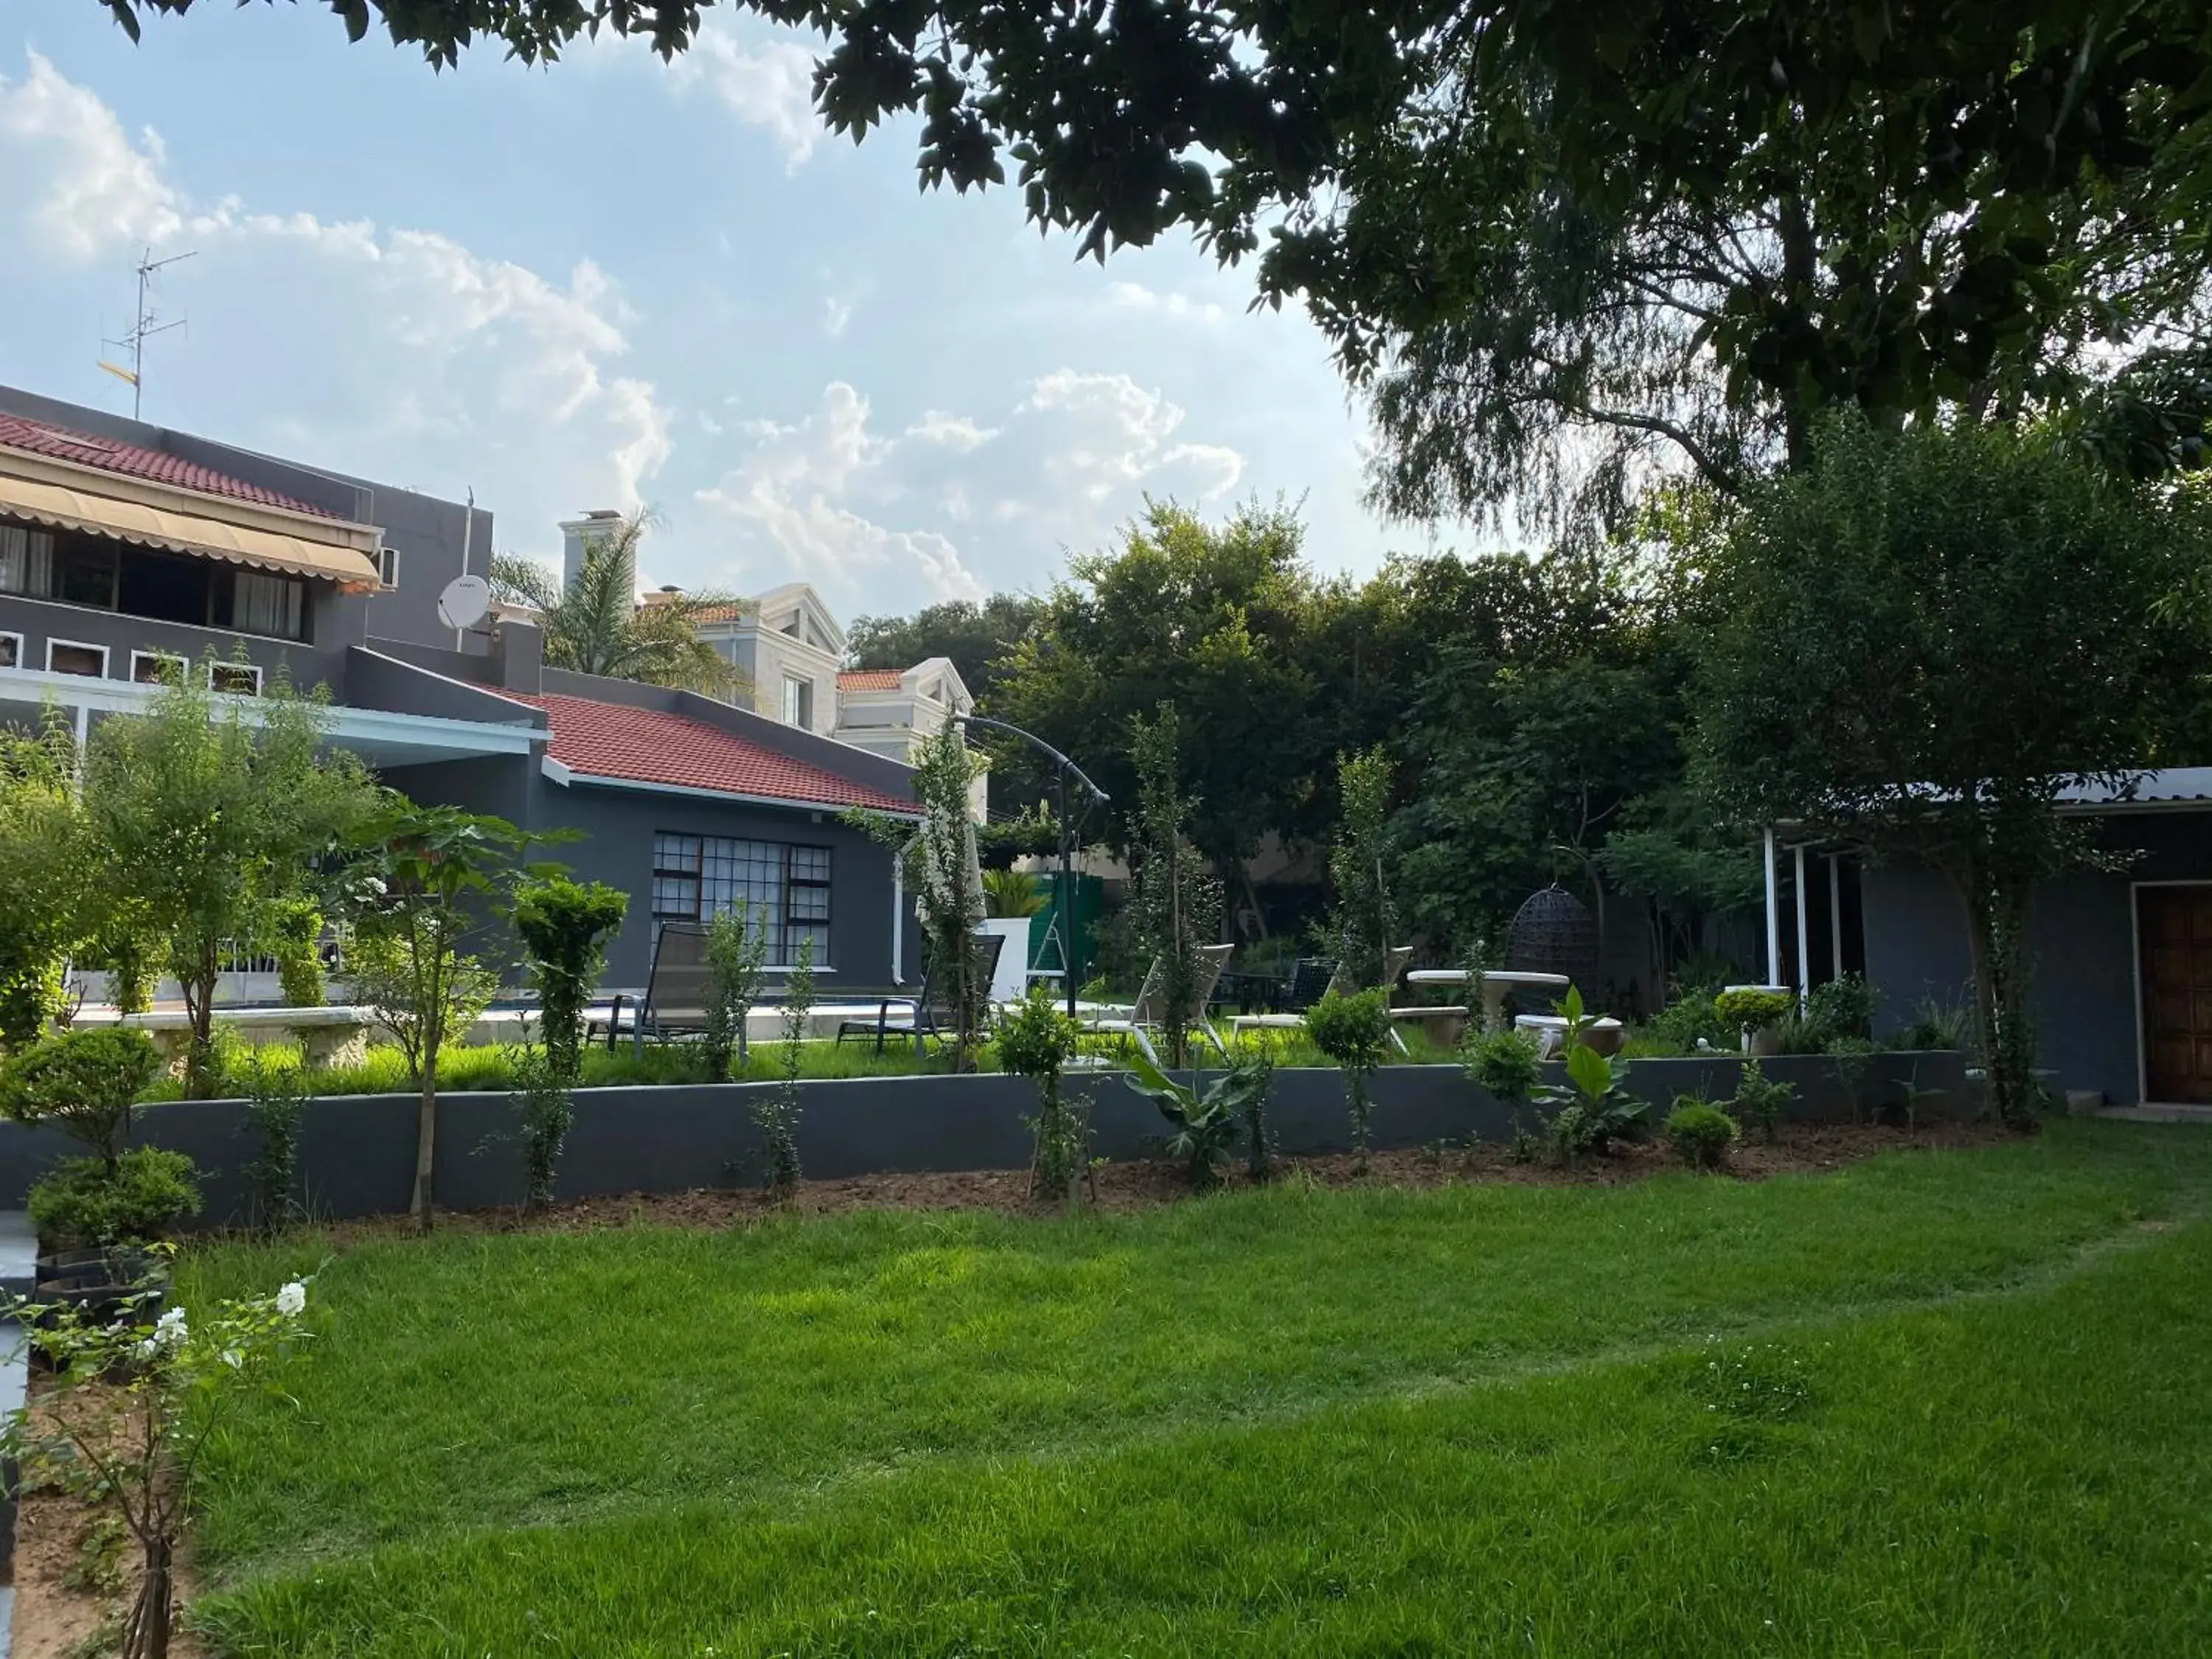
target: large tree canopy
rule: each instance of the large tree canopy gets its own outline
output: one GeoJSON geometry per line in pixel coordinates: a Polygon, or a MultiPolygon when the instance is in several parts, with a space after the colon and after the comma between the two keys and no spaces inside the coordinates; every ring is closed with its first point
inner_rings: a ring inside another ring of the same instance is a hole
{"type": "MultiPolygon", "coordinates": [[[[1383,505],[1414,515],[1516,507],[1578,525],[1607,522],[1652,470],[1688,467],[1729,489],[1778,452],[1802,463],[1812,418],[1824,406],[1854,404],[1891,417],[2063,402],[2148,346],[2179,349],[2201,368],[2212,149],[2212,10],[2196,0],[1401,0],[1343,7],[1304,1],[749,0],[751,10],[825,35],[817,102],[831,126],[858,137],[894,113],[917,113],[921,179],[964,189],[1015,178],[1038,222],[1075,231],[1087,255],[1188,228],[1226,261],[1257,253],[1261,299],[1302,295],[1336,341],[1346,372],[1374,390],[1383,439],[1376,478],[1383,505]]],[[[702,0],[331,0],[356,38],[375,21],[443,64],[480,35],[535,60],[601,27],[680,52],[700,25],[702,0]]],[[[128,27],[142,11],[186,11],[194,0],[107,0],[128,27]]]]}
{"type": "Polygon", "coordinates": [[[906,670],[927,659],[941,656],[951,660],[981,712],[991,713],[991,698],[1004,678],[1007,659],[1046,612],[1046,601],[1024,593],[996,593],[980,602],[952,599],[928,605],[910,617],[865,615],[855,619],[848,630],[848,653],[854,668],[906,670]]]}

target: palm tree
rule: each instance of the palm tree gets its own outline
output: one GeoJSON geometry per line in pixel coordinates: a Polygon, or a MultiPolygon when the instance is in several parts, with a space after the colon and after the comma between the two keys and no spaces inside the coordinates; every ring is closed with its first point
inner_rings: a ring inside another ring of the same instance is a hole
{"type": "Polygon", "coordinates": [[[749,689],[748,677],[699,635],[700,623],[731,617],[743,603],[736,596],[712,592],[663,592],[641,605],[637,598],[637,548],[654,517],[641,507],[605,534],[586,538],[581,566],[564,588],[557,585],[551,572],[534,560],[514,555],[495,555],[489,574],[495,597],[502,602],[527,605],[538,613],[544,636],[544,660],[550,667],[689,690],[730,700],[749,689]]]}

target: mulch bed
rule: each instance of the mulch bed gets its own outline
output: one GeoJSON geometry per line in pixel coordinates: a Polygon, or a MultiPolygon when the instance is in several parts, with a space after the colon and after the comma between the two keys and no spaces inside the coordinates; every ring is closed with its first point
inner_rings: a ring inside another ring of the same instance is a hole
{"type": "MultiPolygon", "coordinates": [[[[775,1215],[829,1215],[860,1210],[986,1211],[1019,1215],[1050,1214],[1055,1206],[1032,1200],[1025,1170],[981,1170],[803,1182],[785,1201],[757,1188],[626,1194],[565,1201],[533,1215],[510,1209],[438,1212],[440,1228],[475,1231],[574,1233],[632,1225],[719,1230],[745,1225],[775,1215]]],[[[1545,1161],[1516,1164],[1505,1146],[1484,1141],[1470,1148],[1455,1146],[1373,1154],[1364,1174],[1348,1152],[1279,1159],[1278,1179],[1302,1178],[1328,1188],[1421,1188],[1480,1182],[1557,1186],[1616,1186],[1680,1167],[1659,1144],[1629,1145],[1565,1170],[1545,1161]]],[[[1737,1148],[1726,1179],[1751,1180],[1827,1170],[1885,1152],[1960,1150],[2007,1142],[2014,1134],[1995,1124],[1942,1123],[1912,1129],[1875,1125],[1784,1125],[1772,1146],[1752,1137],[1737,1148]]],[[[1188,1200],[1194,1195],[1179,1162],[1140,1160],[1103,1164],[1090,1182],[1085,1201],[1101,1211],[1127,1212],[1188,1200]]],[[[342,1240],[410,1233],[413,1226],[404,1217],[381,1217],[341,1224],[330,1230],[342,1240]]],[[[1229,1188],[1247,1184],[1239,1152],[1224,1173],[1229,1188]]]]}

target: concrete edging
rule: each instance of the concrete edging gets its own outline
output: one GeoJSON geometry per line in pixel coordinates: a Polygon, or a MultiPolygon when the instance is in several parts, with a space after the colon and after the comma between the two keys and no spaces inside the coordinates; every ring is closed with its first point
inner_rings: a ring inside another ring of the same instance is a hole
{"type": "MultiPolygon", "coordinates": [[[[990,1074],[802,1081],[799,1148],[810,1178],[1026,1168],[1036,1091],[1021,1077],[990,1074]]],[[[765,1168],[750,1105],[773,1083],[615,1087],[579,1091],[557,1189],[563,1199],[752,1184],[765,1168]]],[[[320,1097],[311,1103],[300,1128],[301,1196],[316,1217],[336,1219],[404,1211],[411,1189],[417,1098],[410,1094],[320,1097]]],[[[1852,1121],[1894,1099],[1907,1076],[1941,1095],[1936,1109],[1960,1112],[1968,1102],[1963,1057],[1954,1053],[1881,1053],[1857,1063],[1815,1055],[1765,1060],[1765,1073],[1799,1089],[1784,1115],[1794,1121],[1852,1121]]],[[[1446,1139],[1503,1139],[1513,1132],[1512,1115],[1452,1066],[1387,1066],[1373,1079],[1372,1137],[1378,1150],[1410,1149],[1446,1139]]],[[[520,1141],[508,1093],[465,1092],[441,1096],[435,1187],[441,1206],[464,1210],[517,1204],[524,1189],[520,1141]]],[[[246,1169],[258,1149],[245,1101],[223,1100],[158,1104],[138,1111],[133,1139],[189,1153],[202,1168],[207,1202],[198,1226],[221,1227],[246,1218],[246,1169]]],[[[1276,1073],[1268,1116],[1283,1152],[1299,1155],[1348,1149],[1348,1120],[1341,1075],[1333,1069],[1285,1068],[1276,1073]]],[[[1166,1127],[1153,1104],[1122,1085],[1121,1073],[1070,1073],[1069,1092],[1090,1097],[1095,1154],[1118,1161],[1146,1156],[1166,1127]]],[[[1716,1056],[1632,1061],[1628,1085],[1661,1117],[1678,1094],[1732,1095],[1741,1060],[1716,1056]]],[[[76,1147],[58,1131],[0,1122],[0,1208],[20,1207],[33,1181],[76,1147]]]]}

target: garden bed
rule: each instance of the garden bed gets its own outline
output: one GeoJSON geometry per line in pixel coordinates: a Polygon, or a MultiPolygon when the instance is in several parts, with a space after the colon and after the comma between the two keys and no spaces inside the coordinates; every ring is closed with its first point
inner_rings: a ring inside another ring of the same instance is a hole
{"type": "MultiPolygon", "coordinates": [[[[439,1227],[490,1232],[580,1233],[626,1225],[720,1229],[785,1215],[828,1215],[864,1211],[948,1212],[977,1210],[1013,1215],[1048,1215],[1061,1206],[1030,1195],[1026,1170],[983,1170],[802,1181],[787,1200],[757,1187],[618,1194],[568,1200],[532,1214],[511,1207],[439,1212],[439,1227]]],[[[1553,1187],[1612,1186],[1686,1170],[1657,1142],[1633,1143],[1565,1167],[1544,1157],[1516,1159],[1508,1144],[1481,1141],[1373,1153],[1363,1170],[1353,1154],[1340,1152],[1279,1159],[1274,1181],[1334,1188],[1420,1188],[1482,1182],[1553,1187]]],[[[1899,1151],[1958,1151],[2014,1142],[2019,1135],[1991,1122],[1940,1122],[1923,1126],[1785,1124],[1771,1146],[1754,1139],[1737,1147],[1728,1170],[1713,1178],[1755,1181],[1782,1176],[1823,1173],[1881,1153],[1899,1151]]],[[[1081,1207],[1112,1212],[1134,1211],[1198,1197],[1182,1164],[1164,1158],[1139,1158],[1098,1167],[1082,1196],[1081,1207]]],[[[331,1229],[336,1241],[408,1233],[414,1224],[404,1217],[379,1217],[331,1229]]],[[[1241,1164],[1231,1164],[1212,1191],[1253,1185],[1241,1164]]]]}
{"type": "MultiPolygon", "coordinates": [[[[1028,1169],[1036,1089],[1024,1078],[996,1073],[819,1079],[800,1082],[799,1142],[803,1174],[823,1180],[1028,1169]]],[[[565,1200],[756,1185],[766,1166],[754,1105],[773,1084],[647,1085],[580,1090],[555,1196],[565,1200]]],[[[298,1196],[313,1218],[333,1221],[404,1211],[412,1188],[417,1099],[407,1093],[321,1097],[310,1103],[299,1127],[298,1196]]],[[[1894,1106],[1905,1083],[1941,1098],[1923,1117],[1972,1115],[1974,1103],[1956,1053],[1875,1054],[1848,1065],[1821,1056],[1772,1060],[1765,1069],[1797,1091],[1784,1115],[1799,1121],[1865,1122],[1894,1106]]],[[[1372,1079],[1374,1148],[1407,1153],[1444,1141],[1504,1143],[1512,1136],[1516,1115],[1450,1065],[1385,1066],[1372,1079]]],[[[491,1209],[519,1203],[524,1190],[521,1143],[513,1097],[502,1091],[441,1094],[434,1186],[437,1203],[452,1210],[491,1209]]],[[[247,1218],[251,1202],[246,1171],[258,1149],[245,1100],[167,1103],[137,1113],[134,1138],[190,1155],[201,1170],[207,1200],[198,1224],[217,1229],[247,1218]]],[[[1283,1066],[1275,1072],[1267,1119],[1281,1152],[1297,1158],[1351,1150],[1344,1079],[1334,1068],[1283,1066]]],[[[1167,1127],[1158,1110],[1110,1072],[1070,1073],[1070,1093],[1091,1101],[1091,1152],[1116,1164],[1152,1155],[1167,1127]]],[[[1741,1069],[1735,1058],[1637,1061],[1629,1085],[1659,1118],[1677,1095],[1727,1098],[1741,1069]]],[[[32,1182],[70,1148],[58,1131],[0,1123],[0,1207],[19,1205],[32,1182]]]]}

